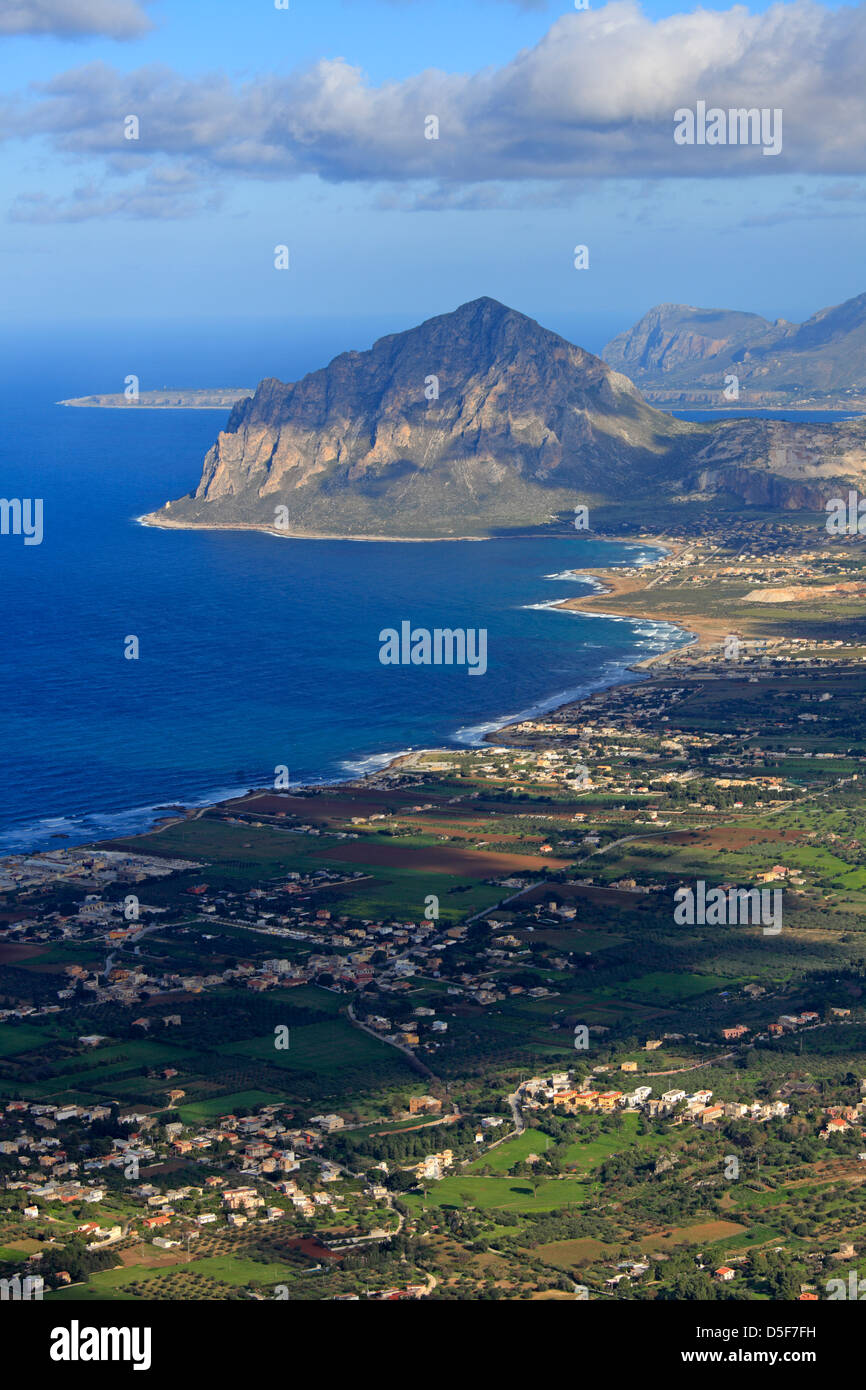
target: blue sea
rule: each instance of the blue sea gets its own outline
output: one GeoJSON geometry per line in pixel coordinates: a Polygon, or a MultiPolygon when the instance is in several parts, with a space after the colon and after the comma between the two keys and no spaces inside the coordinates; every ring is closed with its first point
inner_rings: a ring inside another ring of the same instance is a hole
{"type": "Polygon", "coordinates": [[[138,524],[140,514],[196,486],[203,456],[225,419],[221,412],[70,410],[54,403],[61,397],[122,389],[123,376],[139,367],[142,386],[246,385],[269,373],[288,379],[319,365],[345,345],[366,347],[334,322],[278,343],[248,327],[232,337],[205,335],[194,345],[154,329],[133,342],[96,327],[85,344],[34,334],[3,351],[2,403],[4,427],[0,496],[44,499],[43,544],[25,547],[21,536],[0,536],[4,600],[0,701],[4,737],[0,853],[54,847],[145,829],[167,805],[196,805],[255,786],[272,785],[276,767],[287,765],[292,782],[332,781],[373,769],[407,748],[473,744],[504,720],[616,681],[633,661],[690,639],[670,624],[567,613],[550,607],[592,583],[568,576],[570,566],[647,563],[654,557],[650,548],[574,537],[415,544],[291,540],[253,533],[163,531],[138,524]],[[405,620],[417,627],[486,628],[489,666],[483,678],[458,667],[383,667],[378,633],[405,620]],[[138,637],[139,660],[125,659],[126,638],[138,637]]]}
{"type": "Polygon", "coordinates": [[[794,423],[834,423],[859,418],[863,412],[856,411],[818,410],[820,411],[776,408],[748,408],[730,407],[723,409],[673,410],[668,412],[677,418],[700,423],[712,420],[730,418],[774,419],[794,423]]]}

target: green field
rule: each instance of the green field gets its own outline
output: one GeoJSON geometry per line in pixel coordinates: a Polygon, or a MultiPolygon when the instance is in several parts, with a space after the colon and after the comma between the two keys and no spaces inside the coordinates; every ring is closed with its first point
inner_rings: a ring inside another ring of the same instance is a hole
{"type": "Polygon", "coordinates": [[[221,1116],[230,1114],[240,1107],[249,1109],[270,1104],[279,1104],[284,1098],[275,1094],[257,1090],[250,1090],[217,1096],[211,1099],[194,1102],[176,1107],[184,1124],[204,1124],[221,1116]]]}
{"type": "MultiPolygon", "coordinates": [[[[463,1208],[469,1205],[485,1210],[499,1209],[520,1212],[538,1212],[585,1204],[590,1190],[583,1182],[572,1179],[563,1179],[540,1181],[535,1192],[530,1179],[490,1177],[466,1174],[447,1177],[430,1185],[426,1200],[428,1205],[463,1208]]],[[[410,1193],[403,1200],[412,1205],[421,1205],[422,1199],[410,1193]]]]}
{"type": "Polygon", "coordinates": [[[585,1173],[597,1167],[607,1158],[637,1145],[643,1150],[650,1152],[671,1143],[665,1137],[654,1133],[641,1135],[637,1133],[639,1122],[637,1115],[623,1115],[622,1127],[590,1138],[581,1136],[579,1130],[574,1142],[569,1145],[564,1155],[565,1162],[585,1173]]]}
{"type": "Polygon", "coordinates": [[[721,989],[730,985],[730,981],[718,976],[681,974],[663,971],[655,971],[622,985],[622,993],[627,997],[633,997],[644,1002],[670,1004],[696,997],[711,990],[721,989]]]}
{"type": "MultiPolygon", "coordinates": [[[[380,918],[392,916],[420,919],[423,915],[425,894],[435,894],[439,899],[440,921],[458,922],[466,915],[494,906],[502,898],[502,890],[464,877],[426,872],[423,876],[423,893],[419,893],[419,876],[417,871],[353,864],[346,866],[354,869],[360,867],[373,876],[359,881],[356,886],[341,887],[328,891],[327,887],[317,892],[317,901],[338,906],[339,910],[359,917],[380,918]]],[[[333,867],[340,868],[339,861],[332,861],[333,867]]],[[[397,843],[404,845],[402,837],[397,843]]]]}
{"type": "Polygon", "coordinates": [[[525,1160],[530,1153],[543,1154],[551,1144],[548,1136],[539,1131],[527,1129],[524,1133],[507,1140],[495,1148],[488,1151],[485,1155],[467,1166],[466,1172],[476,1172],[483,1167],[489,1167],[498,1172],[507,1172],[516,1163],[525,1160]]]}
{"type": "Polygon", "coordinates": [[[11,1025],[5,1024],[0,1026],[0,1057],[10,1057],[35,1050],[46,1045],[51,1039],[48,1028],[41,1028],[30,1025],[11,1025]]]}
{"type": "Polygon", "coordinates": [[[270,1285],[297,1277],[297,1268],[279,1263],[265,1263],[240,1256],[224,1255],[186,1261],[185,1251],[177,1250],[178,1264],[152,1267],[139,1265],[99,1271],[91,1276],[87,1285],[62,1290],[45,1296],[50,1299],[72,1300],[85,1299],[100,1301],[119,1299],[133,1299],[136,1295],[129,1290],[131,1285],[191,1284],[196,1275],[241,1289],[253,1283],[270,1285]]]}
{"type": "Polygon", "coordinates": [[[374,1066],[381,1063],[407,1065],[396,1049],[341,1019],[289,1029],[289,1048],[276,1050],[273,1035],[227,1045],[223,1050],[230,1054],[258,1059],[283,1069],[336,1075],[347,1067],[374,1066]]]}

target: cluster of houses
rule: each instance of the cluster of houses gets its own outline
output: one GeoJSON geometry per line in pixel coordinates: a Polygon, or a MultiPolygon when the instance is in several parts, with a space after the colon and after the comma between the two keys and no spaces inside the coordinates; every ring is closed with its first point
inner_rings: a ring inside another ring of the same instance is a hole
{"type": "MultiPolygon", "coordinates": [[[[819,1136],[826,1140],[838,1135],[843,1135],[852,1132],[864,1136],[864,1121],[866,1121],[866,1099],[862,1099],[854,1106],[828,1106],[824,1111],[827,1117],[826,1123],[819,1136]]],[[[866,1098],[866,1080],[860,1080],[860,1095],[866,1098]]],[[[866,1154],[862,1153],[858,1155],[861,1160],[866,1160],[866,1154]]]]}
{"type": "MultiPolygon", "coordinates": [[[[788,1117],[791,1104],[781,1099],[766,1101],[713,1101],[713,1092],[705,1087],[690,1093],[681,1088],[671,1088],[653,1098],[651,1086],[642,1085],[629,1092],[575,1086],[569,1072],[560,1072],[547,1077],[535,1077],[522,1082],[517,1094],[522,1108],[532,1110],[552,1107],[572,1116],[583,1112],[606,1114],[618,1111],[641,1112],[651,1119],[666,1118],[677,1124],[692,1122],[706,1129],[725,1120],[763,1122],[788,1117]]],[[[824,1113],[827,1118],[819,1133],[822,1140],[849,1133],[866,1137],[866,1097],[854,1105],[825,1107],[824,1113]]],[[[866,1079],[861,1084],[861,1095],[866,1096],[866,1079]]],[[[866,1152],[858,1156],[866,1162],[866,1152]]]]}
{"type": "MultiPolygon", "coordinates": [[[[180,1122],[159,1127],[153,1117],[133,1111],[116,1115],[119,1122],[129,1129],[129,1137],[113,1139],[111,1154],[76,1161],[68,1159],[59,1137],[49,1131],[65,1124],[78,1124],[80,1141],[91,1123],[109,1118],[109,1107],[56,1106],[14,1101],[5,1103],[0,1121],[0,1157],[14,1160],[17,1170],[6,1176],[5,1190],[25,1195],[24,1222],[52,1222],[54,1207],[110,1203],[118,1185],[94,1180],[93,1170],[117,1168],[129,1182],[122,1190],[129,1203],[124,1220],[87,1220],[75,1228],[91,1251],[131,1238],[145,1239],[162,1249],[171,1249],[210,1227],[241,1228],[251,1221],[272,1223],[293,1215],[308,1222],[322,1216],[326,1221],[348,1210],[332,1188],[343,1177],[338,1166],[318,1154],[325,1136],[343,1127],[343,1117],[333,1114],[318,1115],[306,1127],[290,1128],[277,1117],[278,1106],[267,1106],[250,1116],[226,1116],[200,1132],[186,1133],[180,1122]],[[213,1171],[200,1185],[161,1182],[159,1170],[164,1159],[191,1153],[220,1144],[220,1164],[238,1176],[213,1171]],[[310,1160],[303,1186],[299,1180],[302,1159],[310,1160]],[[179,1205],[195,1199],[192,1209],[179,1210],[179,1205]],[[150,1164],[147,1181],[140,1169],[150,1164]]],[[[420,1175],[439,1178],[454,1160],[450,1151],[443,1150],[417,1166],[420,1175]]],[[[434,1096],[415,1096],[413,1114],[436,1113],[441,1104],[434,1096]]],[[[353,1196],[353,1203],[368,1197],[377,1203],[388,1199],[387,1190],[372,1184],[353,1196]]]]}
{"type": "Polygon", "coordinates": [[[748,1103],[734,1102],[713,1103],[713,1092],[705,1087],[689,1094],[685,1089],[672,1088],[653,1098],[651,1086],[642,1085],[630,1092],[615,1090],[601,1090],[575,1086],[569,1073],[563,1071],[544,1078],[536,1077],[523,1082],[518,1093],[522,1106],[528,1110],[551,1107],[569,1114],[587,1112],[604,1114],[619,1111],[642,1112],[650,1118],[673,1118],[675,1123],[690,1122],[709,1127],[726,1119],[762,1121],[785,1117],[790,1111],[789,1103],[780,1100],[748,1103]]]}
{"type": "MultiPolygon", "coordinates": [[[[62,1125],[75,1124],[78,1128],[76,1150],[92,1124],[111,1118],[111,1106],[54,1105],[11,1100],[4,1105],[0,1157],[14,1160],[18,1173],[6,1183],[51,1202],[101,1202],[107,1193],[104,1184],[92,1181],[93,1175],[113,1169],[135,1180],[141,1168],[173,1157],[196,1156],[219,1145],[221,1153],[244,1175],[276,1180],[300,1168],[298,1154],[309,1157],[319,1150],[325,1136],[344,1126],[342,1117],[333,1114],[317,1116],[304,1128],[290,1128],[277,1118],[278,1105],[270,1105],[249,1116],[226,1115],[214,1123],[194,1130],[177,1120],[159,1127],[155,1117],[135,1110],[117,1112],[117,1123],[128,1131],[128,1137],[113,1137],[109,1154],[79,1159],[70,1159],[61,1136],[54,1132],[62,1125]],[[14,1124],[18,1131],[10,1136],[14,1124]]],[[[335,1169],[322,1163],[324,1181],[332,1181],[335,1169]]]]}
{"type": "MultiPolygon", "coordinates": [[[[804,1010],[797,1014],[781,1014],[777,1021],[768,1024],[764,1033],[755,1034],[759,1040],[769,1037],[778,1037],[802,1028],[815,1027],[821,1023],[821,1015],[813,1010],[804,1010]]],[[[721,1029],[723,1040],[731,1042],[741,1041],[751,1033],[750,1027],[741,1023],[721,1029]]],[[[845,1018],[850,1016],[850,1009],[832,1008],[830,1012],[832,1017],[845,1018]]]]}
{"type": "MultiPolygon", "coordinates": [[[[263,934],[304,944],[307,949],[293,959],[276,953],[257,964],[243,961],[223,969],[153,972],[131,959],[128,963],[114,963],[112,953],[102,969],[77,964],[64,967],[62,988],[56,990],[57,1003],[19,1006],[0,1010],[0,1022],[43,1018],[84,1002],[148,1006],[171,995],[196,995],[228,985],[245,987],[253,992],[291,988],[325,977],[331,990],[352,994],[373,982],[382,993],[398,993],[410,990],[416,973],[438,976],[445,951],[464,936],[467,927],[435,922],[364,919],[359,922],[313,907],[286,914],[283,895],[340,878],[329,871],[316,871],[313,875],[287,874],[285,882],[270,890],[255,889],[215,896],[202,884],[185,890],[195,898],[200,919],[218,923],[222,916],[241,921],[263,934]],[[242,904],[244,917],[236,916],[242,904]]],[[[370,1025],[401,1045],[436,1050],[438,1036],[447,1032],[447,1022],[433,1018],[428,1026],[419,1020],[434,1011],[418,1009],[419,1024],[396,1028],[386,1019],[374,1018],[370,1025]]],[[[113,927],[122,905],[97,900],[87,904],[89,931],[102,929],[107,950],[142,931],[142,923],[113,927]]],[[[485,1003],[504,996],[494,992],[481,976],[469,975],[451,985],[450,994],[477,996],[485,1003]]],[[[161,1014],[149,1009],[131,1023],[142,1034],[182,1024],[182,1012],[161,1014]]],[[[37,939],[31,921],[27,939],[37,939]]],[[[185,861],[170,861],[175,868],[185,866],[185,861]]]]}
{"type": "Polygon", "coordinates": [[[453,1166],[454,1162],[453,1150],[447,1148],[427,1156],[411,1169],[419,1179],[428,1180],[440,1180],[445,1174],[445,1170],[453,1166]]]}

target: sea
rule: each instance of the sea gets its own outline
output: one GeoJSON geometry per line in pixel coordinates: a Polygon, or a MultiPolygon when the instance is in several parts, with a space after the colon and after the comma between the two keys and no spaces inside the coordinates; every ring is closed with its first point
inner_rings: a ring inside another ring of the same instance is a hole
{"type": "Polygon", "coordinates": [[[590,535],[418,544],[287,539],[247,532],[166,531],[139,524],[141,514],[196,487],[203,457],[226,418],[221,412],[77,409],[58,405],[60,398],[122,389],[127,373],[140,373],[141,386],[252,385],[265,374],[291,380],[349,346],[367,346],[384,326],[347,327],[331,320],[286,337],[272,325],[219,326],[188,339],[155,323],[139,331],[95,324],[74,337],[37,328],[0,344],[0,406],[3,424],[0,496],[43,499],[43,543],[27,547],[20,536],[0,535],[3,606],[0,715],[3,738],[0,855],[56,848],[142,831],[175,806],[196,806],[274,782],[277,769],[287,768],[291,784],[335,782],[374,770],[411,748],[476,746],[489,729],[621,680],[635,661],[691,640],[673,624],[563,611],[553,605],[594,585],[570,574],[572,567],[648,564],[659,554],[650,546],[599,541],[590,535]],[[379,633],[409,620],[414,627],[486,629],[487,671],[473,677],[465,666],[382,666],[379,633]]]}

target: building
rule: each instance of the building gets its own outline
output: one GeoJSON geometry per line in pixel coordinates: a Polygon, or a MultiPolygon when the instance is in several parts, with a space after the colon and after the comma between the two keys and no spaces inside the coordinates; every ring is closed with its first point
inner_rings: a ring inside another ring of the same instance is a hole
{"type": "Polygon", "coordinates": [[[727,1041],[736,1041],[746,1036],[751,1030],[743,1024],[739,1024],[734,1026],[722,1029],[723,1038],[727,1041]]]}
{"type": "Polygon", "coordinates": [[[423,1095],[421,1096],[412,1096],[409,1100],[409,1111],[410,1115],[424,1114],[440,1114],[442,1109],[442,1101],[430,1095],[423,1095]]]}

